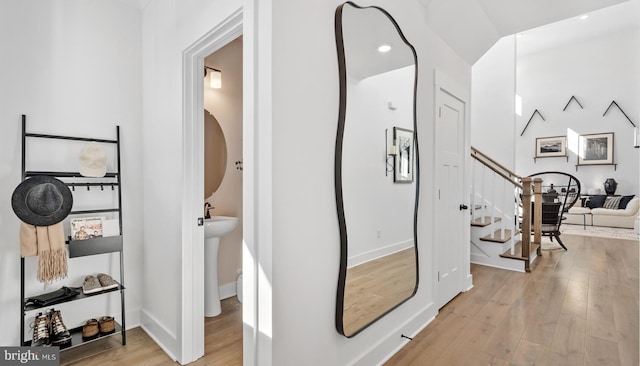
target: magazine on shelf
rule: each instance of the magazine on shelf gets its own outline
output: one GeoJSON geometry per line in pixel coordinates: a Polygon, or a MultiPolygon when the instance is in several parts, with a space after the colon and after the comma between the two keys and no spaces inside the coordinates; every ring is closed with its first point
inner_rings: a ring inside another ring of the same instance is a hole
{"type": "Polygon", "coordinates": [[[103,217],[88,217],[86,218],[79,218],[70,220],[71,232],[71,240],[82,240],[94,238],[103,236],[103,217]]]}

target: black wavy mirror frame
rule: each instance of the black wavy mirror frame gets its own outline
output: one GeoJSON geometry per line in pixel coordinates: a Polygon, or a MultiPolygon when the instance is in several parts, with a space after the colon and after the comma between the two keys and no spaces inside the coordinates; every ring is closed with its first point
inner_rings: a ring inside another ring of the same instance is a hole
{"type": "Polygon", "coordinates": [[[341,246],[336,308],[336,329],[340,334],[351,338],[415,295],[418,287],[417,213],[419,188],[419,166],[416,116],[417,56],[414,48],[407,40],[396,22],[386,10],[375,6],[361,7],[350,1],[338,6],[335,15],[335,31],[339,68],[340,92],[339,113],[335,152],[335,187],[341,246]]]}

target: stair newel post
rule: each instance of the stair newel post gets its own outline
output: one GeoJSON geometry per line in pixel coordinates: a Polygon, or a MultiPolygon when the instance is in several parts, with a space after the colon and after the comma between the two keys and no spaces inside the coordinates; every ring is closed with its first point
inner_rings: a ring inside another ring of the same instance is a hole
{"type": "Polygon", "coordinates": [[[487,167],[483,165],[483,168],[481,176],[481,206],[482,213],[481,220],[482,224],[486,224],[486,193],[485,184],[487,167]]]}
{"type": "Polygon", "coordinates": [[[542,205],[542,178],[534,178],[534,216],[533,221],[534,225],[533,229],[534,233],[534,243],[538,245],[537,254],[541,256],[541,227],[542,205]]]}
{"type": "Polygon", "coordinates": [[[531,204],[532,188],[531,186],[532,178],[526,177],[522,177],[522,205],[523,209],[522,222],[522,251],[521,255],[523,258],[527,258],[525,262],[525,271],[530,273],[530,265],[529,261],[530,253],[531,229],[531,204]]]}
{"type": "MultiPolygon", "coordinates": [[[[511,222],[512,224],[511,248],[511,255],[515,254],[515,249],[517,234],[519,231],[519,205],[517,200],[513,200],[513,203],[511,208],[512,216],[511,222]]],[[[516,195],[520,192],[518,188],[514,188],[514,195],[516,195]]],[[[520,238],[522,235],[520,232],[520,238]]]]}
{"type": "Polygon", "coordinates": [[[496,173],[492,173],[491,178],[492,181],[490,185],[491,187],[491,223],[495,222],[497,215],[496,208],[497,204],[496,199],[496,178],[497,174],[496,173]]]}
{"type": "Polygon", "coordinates": [[[506,191],[506,182],[503,178],[502,181],[502,188],[500,189],[501,197],[500,203],[501,221],[501,240],[504,240],[505,238],[506,225],[508,221],[509,220],[505,220],[506,216],[505,189],[506,191]]]}

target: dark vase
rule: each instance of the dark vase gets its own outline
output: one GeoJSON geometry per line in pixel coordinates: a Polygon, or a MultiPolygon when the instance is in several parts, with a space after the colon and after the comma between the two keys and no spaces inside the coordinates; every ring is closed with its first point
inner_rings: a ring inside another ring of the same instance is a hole
{"type": "Polygon", "coordinates": [[[613,195],[615,192],[617,188],[617,183],[614,178],[609,178],[604,182],[604,186],[605,192],[609,195],[613,195]]]}

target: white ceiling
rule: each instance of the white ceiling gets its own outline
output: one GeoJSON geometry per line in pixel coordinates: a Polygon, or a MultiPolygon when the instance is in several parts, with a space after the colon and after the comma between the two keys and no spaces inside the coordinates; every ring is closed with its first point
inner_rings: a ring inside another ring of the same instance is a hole
{"type": "Polygon", "coordinates": [[[419,0],[425,8],[425,16],[430,27],[462,57],[471,64],[475,63],[494,43],[502,37],[529,29],[587,13],[610,6],[626,2],[638,3],[640,0],[465,0],[419,0]]]}
{"type": "Polygon", "coordinates": [[[346,3],[343,7],[342,18],[340,23],[342,26],[347,76],[353,80],[359,81],[365,78],[394,70],[414,64],[414,57],[410,48],[406,45],[390,19],[382,12],[374,8],[358,9],[346,3]],[[385,53],[380,53],[377,48],[382,45],[389,45],[392,49],[385,53]]]}
{"type": "Polygon", "coordinates": [[[640,1],[630,1],[588,13],[588,19],[582,19],[578,16],[521,32],[522,36],[517,42],[519,55],[531,54],[546,49],[559,47],[564,45],[619,32],[640,29],[640,1]]]}
{"type": "Polygon", "coordinates": [[[130,6],[140,9],[144,9],[152,0],[118,0],[130,6]]]}

